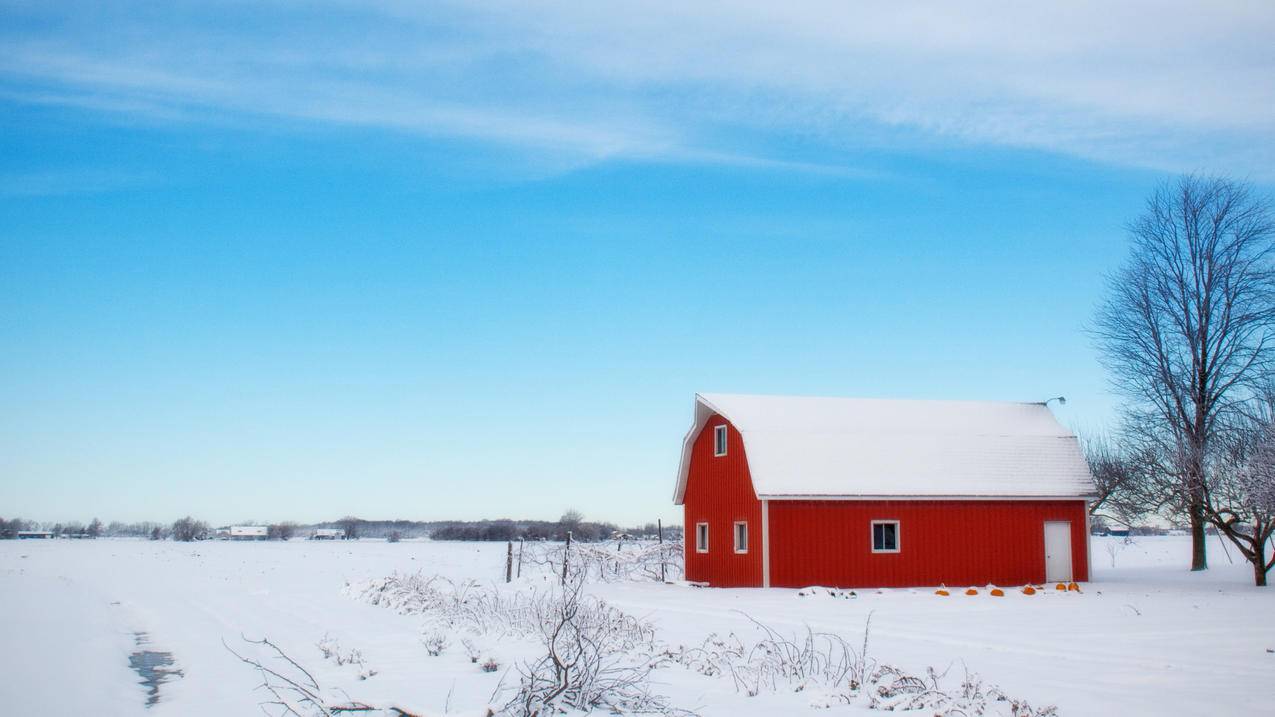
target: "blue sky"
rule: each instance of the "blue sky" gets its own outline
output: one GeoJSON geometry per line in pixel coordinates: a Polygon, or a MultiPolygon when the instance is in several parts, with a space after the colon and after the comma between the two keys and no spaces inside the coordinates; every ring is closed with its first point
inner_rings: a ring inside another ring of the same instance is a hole
{"type": "Polygon", "coordinates": [[[1115,403],[1084,328],[1125,248],[1122,228],[1157,182],[1180,171],[1228,172],[1270,192],[1275,142],[1275,13],[1261,4],[1071,5],[1064,9],[921,6],[867,9],[828,4],[622,4],[388,3],[112,4],[0,3],[0,514],[45,519],[171,519],[190,512],[214,522],[330,518],[349,513],[381,518],[555,517],[567,507],[623,523],[679,519],[669,495],[694,391],[1027,400],[1066,394],[1060,418],[1078,428],[1105,426],[1115,403]]]}

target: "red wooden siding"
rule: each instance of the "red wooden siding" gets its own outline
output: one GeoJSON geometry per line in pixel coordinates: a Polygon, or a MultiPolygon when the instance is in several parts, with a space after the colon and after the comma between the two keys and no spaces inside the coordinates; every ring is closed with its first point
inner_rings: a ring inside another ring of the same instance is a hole
{"type": "Polygon", "coordinates": [[[821,585],[833,587],[904,587],[946,584],[953,586],[1038,583],[1045,579],[1044,526],[1045,521],[1071,521],[1073,575],[1076,580],[1088,580],[1086,505],[1083,500],[1053,501],[773,501],[769,502],[771,585],[778,587],[821,585]],[[871,524],[872,520],[899,520],[899,553],[871,553],[871,524]]]}
{"type": "Polygon", "coordinates": [[[740,433],[725,419],[715,415],[707,421],[693,445],[684,497],[684,523],[687,579],[722,587],[760,586],[762,582],[761,511],[752,483],[740,433]],[[745,520],[748,524],[748,552],[740,555],[734,552],[733,523],[745,520]],[[728,439],[727,456],[714,456],[714,427],[727,424],[728,439]],[[696,552],[696,523],[709,522],[709,553],[696,552]]]}

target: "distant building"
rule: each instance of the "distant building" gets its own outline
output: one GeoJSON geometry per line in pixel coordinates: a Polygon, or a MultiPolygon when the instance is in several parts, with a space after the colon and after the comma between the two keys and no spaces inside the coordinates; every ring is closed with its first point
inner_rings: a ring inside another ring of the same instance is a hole
{"type": "Polygon", "coordinates": [[[232,526],[229,530],[229,538],[232,540],[266,540],[268,537],[268,526],[232,526]]]}
{"type": "Polygon", "coordinates": [[[17,531],[17,539],[51,539],[54,537],[52,532],[46,531],[17,531]]]}
{"type": "Polygon", "coordinates": [[[345,538],[345,531],[341,529],[331,528],[320,528],[315,530],[311,536],[311,540],[336,540],[345,538]]]}

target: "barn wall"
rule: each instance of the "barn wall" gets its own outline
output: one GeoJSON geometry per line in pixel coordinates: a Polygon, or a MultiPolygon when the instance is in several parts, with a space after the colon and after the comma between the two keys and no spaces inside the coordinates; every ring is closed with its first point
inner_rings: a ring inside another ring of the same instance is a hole
{"type": "Polygon", "coordinates": [[[817,585],[841,587],[905,587],[938,585],[961,586],[995,584],[1007,586],[1044,581],[1044,521],[1071,521],[1073,573],[1076,580],[1088,580],[1088,562],[1085,501],[769,501],[771,586],[782,587],[817,585]],[[871,553],[871,520],[900,520],[900,552],[895,554],[871,553]]]}
{"type": "Polygon", "coordinates": [[[684,519],[687,580],[705,582],[718,587],[735,587],[758,586],[762,585],[761,506],[753,487],[741,435],[725,418],[715,415],[708,420],[693,444],[684,499],[684,519]],[[747,521],[749,526],[749,549],[747,554],[735,554],[733,548],[733,525],[734,521],[747,521]],[[713,433],[716,425],[728,425],[727,455],[719,457],[713,456],[713,433]],[[695,524],[709,522],[709,552],[705,554],[695,551],[695,524]]]}

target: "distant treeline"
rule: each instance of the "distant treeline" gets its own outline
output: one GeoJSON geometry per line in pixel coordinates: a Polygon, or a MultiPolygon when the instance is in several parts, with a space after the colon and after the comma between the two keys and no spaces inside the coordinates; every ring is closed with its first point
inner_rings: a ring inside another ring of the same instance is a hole
{"type": "MultiPolygon", "coordinates": [[[[584,521],[570,525],[559,522],[537,521],[485,520],[483,521],[453,522],[438,524],[430,529],[429,534],[432,539],[439,540],[486,541],[529,540],[563,540],[569,530],[574,540],[589,541],[607,540],[618,534],[638,538],[656,538],[658,533],[657,524],[651,523],[639,527],[621,528],[612,523],[584,521]]],[[[681,534],[681,530],[667,526],[663,529],[665,538],[681,534]]]]}
{"type": "MultiPolygon", "coordinates": [[[[575,511],[568,511],[557,521],[516,520],[506,519],[467,521],[373,521],[350,517],[328,523],[315,524],[312,528],[329,528],[342,529],[348,537],[382,538],[391,539],[397,537],[428,537],[435,540],[478,541],[539,540],[564,540],[569,531],[574,540],[587,541],[607,540],[618,534],[639,538],[656,538],[659,531],[658,524],[654,522],[634,527],[622,528],[613,523],[588,521],[575,511]]],[[[681,527],[664,526],[664,538],[681,538],[681,527]]]]}
{"type": "MultiPolygon", "coordinates": [[[[465,541],[564,540],[569,532],[574,540],[590,542],[609,539],[617,535],[639,538],[656,538],[659,532],[657,522],[624,529],[610,522],[587,521],[577,511],[568,511],[557,521],[517,520],[505,519],[470,521],[367,520],[349,515],[338,520],[308,524],[286,522],[239,521],[232,525],[265,525],[268,529],[267,539],[282,540],[310,537],[317,529],[337,529],[348,539],[383,539],[395,541],[406,538],[465,541]]],[[[104,524],[95,517],[87,524],[77,522],[55,523],[0,518],[0,538],[15,538],[20,531],[47,531],[55,536],[98,537],[140,537],[155,540],[172,539],[186,541],[215,537],[217,529],[203,521],[187,516],[171,523],[146,521],[130,523],[115,521],[104,524]]],[[[681,526],[663,526],[664,539],[681,539],[681,526]]]]}

